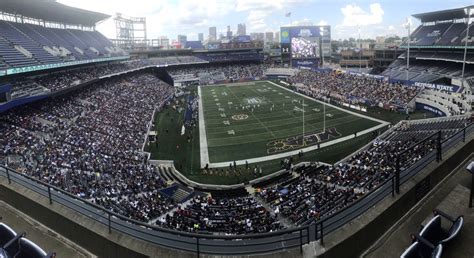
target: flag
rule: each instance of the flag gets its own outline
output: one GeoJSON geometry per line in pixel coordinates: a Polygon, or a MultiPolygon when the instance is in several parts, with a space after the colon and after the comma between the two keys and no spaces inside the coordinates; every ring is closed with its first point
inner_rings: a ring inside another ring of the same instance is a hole
{"type": "Polygon", "coordinates": [[[285,12],[285,17],[290,17],[291,16],[291,12],[287,12],[286,14],[285,12]]]}
{"type": "Polygon", "coordinates": [[[411,27],[412,23],[411,18],[409,17],[407,17],[406,22],[403,24],[405,29],[409,29],[411,27]]]}

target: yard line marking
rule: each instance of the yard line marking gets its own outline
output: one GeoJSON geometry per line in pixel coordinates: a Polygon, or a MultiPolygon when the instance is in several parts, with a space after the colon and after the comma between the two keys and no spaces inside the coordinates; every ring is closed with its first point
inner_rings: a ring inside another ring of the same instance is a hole
{"type": "MultiPolygon", "coordinates": [[[[250,112],[252,115],[260,124],[261,125],[272,135],[272,137],[276,138],[276,137],[270,129],[265,125],[261,122],[259,118],[255,116],[253,112],[250,112]]],[[[239,98],[235,95],[235,94],[230,88],[229,90],[233,96],[237,99],[239,98]]]]}
{"type": "MultiPolygon", "coordinates": [[[[294,119],[295,118],[302,123],[304,122],[300,116],[296,116],[289,111],[285,108],[282,110],[292,118],[290,119],[294,119]]],[[[316,131],[320,128],[314,126],[311,124],[307,124],[306,123],[305,128],[310,128],[309,132],[310,131],[316,131]]],[[[280,104],[276,102],[274,102],[271,100],[268,101],[272,104],[280,104]]],[[[251,89],[253,92],[261,96],[263,96],[257,92],[253,91],[253,89],[251,89]]],[[[285,99],[287,99],[286,97],[290,97],[285,95],[285,99]]],[[[285,103],[287,102],[283,101],[281,101],[285,103]]],[[[268,83],[267,81],[264,82],[268,83]]]]}

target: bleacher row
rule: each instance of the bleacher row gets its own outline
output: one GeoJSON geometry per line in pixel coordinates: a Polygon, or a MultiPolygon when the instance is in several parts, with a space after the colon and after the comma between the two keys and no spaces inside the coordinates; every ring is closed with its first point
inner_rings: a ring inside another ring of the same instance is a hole
{"type": "Polygon", "coordinates": [[[18,233],[5,223],[0,223],[0,257],[4,257],[6,258],[10,257],[15,258],[51,258],[55,257],[55,253],[48,254],[40,247],[30,240],[25,237],[27,233],[18,233]]]}
{"type": "MultiPolygon", "coordinates": [[[[441,22],[443,23],[427,24],[422,24],[412,33],[411,38],[412,39],[411,43],[414,45],[426,46],[437,45],[452,45],[457,46],[465,44],[466,37],[467,23],[465,22],[441,22]]],[[[469,37],[474,37],[474,31],[470,29],[469,33],[469,37]]],[[[469,40],[467,45],[474,45],[474,42],[469,40]]]]}
{"type": "Polygon", "coordinates": [[[46,73],[20,79],[6,79],[2,82],[0,84],[10,84],[13,86],[11,94],[11,98],[14,99],[23,97],[34,96],[53,92],[73,86],[77,84],[86,82],[100,77],[154,65],[172,65],[196,63],[202,63],[204,61],[193,56],[170,56],[168,57],[153,58],[148,60],[138,60],[114,63],[110,63],[76,68],[69,70],[64,70],[52,73],[46,73]]]}
{"type": "MultiPolygon", "coordinates": [[[[435,132],[439,130],[451,134],[465,126],[470,121],[465,117],[457,117],[446,120],[430,120],[424,125],[398,127],[387,137],[380,138],[367,147],[335,166],[309,166],[296,170],[296,177],[289,173],[270,185],[260,185],[261,191],[255,197],[248,194],[245,189],[236,196],[221,196],[210,191],[212,198],[198,196],[187,204],[181,204],[173,198],[184,200],[179,196],[165,197],[160,191],[170,186],[168,181],[177,181],[170,169],[157,168],[148,163],[141,151],[154,108],[165,101],[172,92],[172,88],[150,74],[144,72],[111,79],[66,97],[15,109],[0,116],[0,133],[5,136],[0,139],[0,163],[6,164],[11,168],[56,186],[129,218],[178,230],[197,232],[236,234],[273,231],[287,226],[279,222],[279,216],[287,217],[294,224],[306,224],[338,211],[382,183],[394,173],[394,155],[408,148],[422,136],[395,140],[391,138],[402,132],[435,132]]],[[[435,149],[433,141],[429,141],[406,153],[401,160],[403,166],[408,167],[435,149]]]]}
{"type": "Polygon", "coordinates": [[[223,52],[225,53],[217,53],[197,54],[197,55],[200,59],[212,62],[236,61],[263,61],[264,57],[262,54],[254,52],[245,52],[231,53],[227,53],[223,52]]]}
{"type": "Polygon", "coordinates": [[[401,123],[381,138],[377,139],[369,146],[334,166],[319,165],[304,166],[296,170],[300,176],[293,178],[289,175],[279,178],[276,184],[268,186],[259,185],[257,196],[265,201],[274,209],[275,213],[280,213],[294,223],[298,225],[305,225],[321,218],[329,216],[348,205],[390,178],[395,172],[397,153],[405,152],[400,158],[401,169],[406,169],[431,152],[435,150],[436,139],[431,139],[420,145],[413,147],[415,143],[423,140],[428,136],[440,131],[442,132],[442,140],[447,138],[471,122],[469,117],[464,116],[446,120],[433,120],[426,122],[417,122],[412,126],[410,122],[401,123]]]}
{"type": "Polygon", "coordinates": [[[210,64],[192,67],[169,67],[167,70],[174,79],[183,83],[194,83],[204,85],[212,84],[216,82],[227,81],[237,81],[245,79],[257,79],[263,77],[266,66],[261,64],[256,64],[248,63],[246,64],[232,64],[222,65],[210,64]]]}
{"type": "MultiPolygon", "coordinates": [[[[460,78],[462,69],[461,68],[462,64],[458,63],[433,60],[413,60],[411,55],[410,61],[410,65],[408,77],[408,80],[422,82],[433,82],[442,78],[460,78]]],[[[406,59],[397,59],[385,70],[380,74],[395,80],[407,80],[406,71],[406,59]]],[[[470,77],[474,76],[474,70],[470,69],[471,65],[467,65],[465,72],[465,77],[470,77]]]]}
{"type": "Polygon", "coordinates": [[[10,22],[0,20],[0,69],[5,69],[11,67],[18,67],[57,63],[80,60],[87,60],[103,57],[126,56],[124,51],[116,47],[104,36],[96,31],[86,31],[74,29],[68,29],[50,28],[34,24],[10,22]]]}
{"type": "MultiPolygon", "coordinates": [[[[460,129],[465,127],[470,121],[468,117],[458,117],[446,120],[437,119],[421,122],[414,122],[413,126],[409,121],[400,124],[384,137],[375,141],[372,145],[351,157],[346,161],[335,166],[318,165],[304,166],[296,170],[297,176],[288,172],[281,175],[273,180],[252,185],[258,189],[254,197],[269,205],[272,213],[276,215],[275,220],[280,217],[285,218],[297,225],[306,225],[330,215],[347,206],[381,183],[394,173],[394,159],[388,155],[403,151],[417,142],[436,132],[441,130],[443,140],[447,138],[460,129]],[[406,134],[412,134],[409,138],[406,134]]],[[[216,224],[223,223],[220,211],[233,210],[228,198],[224,199],[221,197],[216,200],[211,198],[212,202],[222,202],[230,205],[222,208],[217,211],[199,210],[194,202],[189,207],[183,206],[170,215],[161,218],[159,225],[179,230],[211,233],[226,232],[234,234],[241,232],[234,226],[221,224],[221,231],[216,229],[216,224]]],[[[428,141],[423,145],[405,153],[401,158],[402,167],[407,168],[426,155],[434,150],[435,141],[428,141]]],[[[243,198],[248,201],[247,197],[232,197],[233,201],[241,202],[243,198]]],[[[277,225],[274,221],[270,225],[277,225]]]]}

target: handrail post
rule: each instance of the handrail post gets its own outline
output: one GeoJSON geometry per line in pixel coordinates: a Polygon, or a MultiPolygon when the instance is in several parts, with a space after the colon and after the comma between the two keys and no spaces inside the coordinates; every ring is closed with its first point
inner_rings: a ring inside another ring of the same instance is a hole
{"type": "Polygon", "coordinates": [[[197,245],[197,257],[199,258],[200,256],[200,239],[201,238],[197,237],[196,238],[197,243],[196,241],[197,245]]]}
{"type": "Polygon", "coordinates": [[[111,232],[111,213],[109,212],[107,212],[108,216],[108,229],[110,235],[111,232]]]}
{"type": "Polygon", "coordinates": [[[7,174],[8,184],[11,184],[11,182],[9,170],[8,168],[5,168],[7,174]]]}
{"type": "Polygon", "coordinates": [[[307,243],[311,242],[310,241],[310,226],[308,226],[307,229],[307,243]]]}
{"type": "Polygon", "coordinates": [[[391,192],[393,198],[395,195],[395,179],[392,175],[391,182],[391,192]]]}
{"type": "Polygon", "coordinates": [[[314,233],[315,231],[314,237],[315,235],[315,241],[318,240],[318,224],[320,223],[315,223],[314,228],[314,233]]]}
{"type": "Polygon", "coordinates": [[[47,187],[48,191],[48,196],[50,205],[52,205],[53,201],[52,203],[51,189],[51,187],[50,186],[47,187]]]}
{"type": "Polygon", "coordinates": [[[302,229],[299,230],[300,236],[300,254],[304,253],[303,252],[303,240],[302,229]]]}
{"type": "Polygon", "coordinates": [[[441,132],[440,130],[437,134],[437,162],[441,161],[442,159],[442,149],[441,136],[441,132]]]}
{"type": "Polygon", "coordinates": [[[395,185],[395,189],[397,194],[400,194],[400,153],[397,153],[396,164],[395,185]]]}
{"type": "Polygon", "coordinates": [[[324,238],[323,225],[323,221],[321,221],[320,224],[320,242],[321,246],[324,246],[324,238]]]}
{"type": "Polygon", "coordinates": [[[464,127],[463,130],[463,142],[465,142],[466,138],[466,127],[464,127]]]}

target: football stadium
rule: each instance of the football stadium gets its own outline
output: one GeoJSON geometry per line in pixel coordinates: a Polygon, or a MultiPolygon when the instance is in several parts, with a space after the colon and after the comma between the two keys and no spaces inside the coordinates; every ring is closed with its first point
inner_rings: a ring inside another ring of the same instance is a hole
{"type": "Polygon", "coordinates": [[[474,257],[474,188],[474,27],[474,6],[466,1],[457,8],[439,2],[430,7],[420,2],[404,9],[408,18],[375,2],[367,12],[355,4],[342,4],[307,1],[284,1],[275,6],[249,1],[232,0],[215,3],[161,3],[120,1],[99,3],[59,0],[0,0],[0,258],[110,257],[474,257]],[[331,22],[297,22],[308,12],[331,22]],[[222,25],[242,19],[236,29],[218,30],[211,22],[222,25]],[[400,25],[382,29],[386,21],[400,21],[400,25]],[[193,31],[211,25],[208,35],[193,31]],[[202,13],[201,7],[213,14],[209,21],[202,13]],[[141,17],[121,14],[122,9],[141,17]],[[311,11],[327,7],[328,13],[311,11]],[[342,24],[333,19],[342,13],[342,24]],[[172,41],[162,34],[176,35],[172,41]]]}

